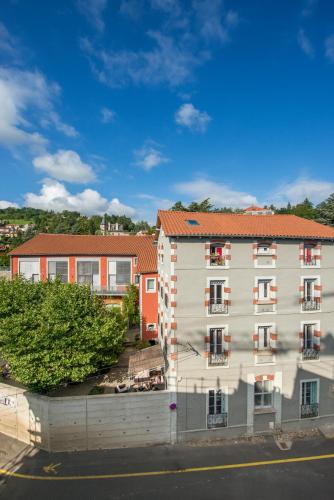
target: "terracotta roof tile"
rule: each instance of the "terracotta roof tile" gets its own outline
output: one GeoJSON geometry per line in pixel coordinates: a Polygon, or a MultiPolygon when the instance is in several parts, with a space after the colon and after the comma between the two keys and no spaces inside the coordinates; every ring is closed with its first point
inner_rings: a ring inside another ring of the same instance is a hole
{"type": "Polygon", "coordinates": [[[45,234],[41,233],[13,250],[9,255],[16,256],[117,256],[138,256],[138,272],[142,273],[155,272],[157,269],[157,250],[152,236],[117,236],[83,235],[51,234],[45,234]]]}
{"type": "Polygon", "coordinates": [[[290,238],[329,239],[334,240],[334,228],[320,224],[314,221],[302,218],[292,215],[251,215],[237,214],[188,212],[166,211],[158,211],[158,219],[157,228],[161,226],[166,236],[218,236],[251,237],[273,237],[290,238]],[[190,220],[195,222],[186,222],[190,220]]]}

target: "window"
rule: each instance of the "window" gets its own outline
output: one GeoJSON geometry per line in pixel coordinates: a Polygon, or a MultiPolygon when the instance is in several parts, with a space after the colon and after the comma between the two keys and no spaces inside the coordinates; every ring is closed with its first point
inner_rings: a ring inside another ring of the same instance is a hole
{"type": "Polygon", "coordinates": [[[226,265],[226,262],[224,252],[225,245],[224,245],[220,243],[210,244],[210,266],[222,266],[226,265]]]}
{"type": "Polygon", "coordinates": [[[99,286],[99,261],[77,261],[77,282],[80,284],[87,284],[94,288],[99,286]]]}
{"type": "Polygon", "coordinates": [[[211,280],[210,283],[210,289],[209,312],[211,314],[225,314],[228,312],[228,308],[227,303],[224,299],[224,294],[225,280],[211,280]]]}
{"type": "Polygon", "coordinates": [[[68,262],[67,260],[65,261],[48,261],[48,279],[51,281],[55,280],[57,276],[62,281],[60,282],[67,283],[68,281],[68,262]]]}
{"type": "Polygon", "coordinates": [[[271,326],[259,326],[258,329],[258,349],[261,350],[269,350],[270,346],[270,336],[271,326]]]}
{"type": "Polygon", "coordinates": [[[190,220],[186,220],[187,224],[194,226],[199,225],[199,222],[197,220],[193,219],[188,219],[190,220]]]}
{"type": "Polygon", "coordinates": [[[317,417],[319,413],[318,392],[318,380],[312,380],[308,381],[301,381],[301,418],[308,418],[317,417]]]}
{"type": "Polygon", "coordinates": [[[303,253],[303,262],[304,266],[315,266],[317,265],[317,261],[315,255],[315,245],[311,243],[306,243],[304,244],[303,253]]]}
{"type": "Polygon", "coordinates": [[[169,294],[165,293],[165,298],[164,299],[165,303],[165,307],[168,308],[168,295],[169,294]]]}
{"type": "Polygon", "coordinates": [[[156,329],[156,324],[154,323],[148,323],[147,326],[147,331],[155,331],[156,329]]]}
{"type": "Polygon", "coordinates": [[[138,285],[140,281],[140,276],[141,275],[137,274],[135,276],[135,284],[137,284],[138,285]]]}
{"type": "Polygon", "coordinates": [[[209,365],[216,366],[223,365],[227,365],[227,357],[224,352],[224,338],[225,328],[210,328],[210,344],[209,361],[209,365]]]}
{"type": "Polygon", "coordinates": [[[108,281],[110,290],[122,291],[126,291],[127,286],[131,283],[131,260],[112,260],[114,261],[109,260],[108,265],[108,281]]]}
{"type": "Polygon", "coordinates": [[[267,301],[271,300],[270,299],[270,292],[271,280],[269,279],[259,279],[258,282],[258,300],[267,301]]]}
{"type": "Polygon", "coordinates": [[[209,390],[208,399],[208,409],[207,424],[208,428],[223,427],[227,427],[227,397],[221,389],[217,390],[209,390]]]}
{"type": "Polygon", "coordinates": [[[155,278],[146,278],[146,292],[151,293],[155,292],[156,290],[156,282],[155,278]]]}
{"type": "Polygon", "coordinates": [[[271,245],[272,244],[263,242],[264,243],[258,243],[257,248],[257,254],[260,255],[267,254],[271,254],[271,245]]]}
{"type": "Polygon", "coordinates": [[[162,300],[164,297],[164,290],[162,285],[160,289],[160,294],[162,300]]]}
{"type": "Polygon", "coordinates": [[[308,323],[304,323],[303,326],[302,350],[302,356],[303,360],[314,360],[319,359],[319,349],[320,345],[316,341],[314,333],[316,328],[316,324],[308,323]]]}
{"type": "Polygon", "coordinates": [[[315,278],[305,278],[303,282],[303,294],[302,307],[303,311],[311,311],[320,309],[320,297],[316,296],[315,289],[316,291],[317,279],[315,278]]]}
{"type": "Polygon", "coordinates": [[[261,380],[255,382],[254,391],[254,404],[255,408],[267,408],[272,407],[272,381],[268,380],[261,380]]]}
{"type": "Polygon", "coordinates": [[[34,282],[38,282],[40,279],[40,265],[39,260],[21,260],[20,258],[19,265],[19,274],[25,279],[34,282]]]}

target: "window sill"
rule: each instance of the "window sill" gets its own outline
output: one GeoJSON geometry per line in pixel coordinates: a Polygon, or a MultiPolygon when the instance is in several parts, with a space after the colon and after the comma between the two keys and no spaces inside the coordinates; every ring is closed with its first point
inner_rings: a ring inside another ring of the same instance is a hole
{"type": "Polygon", "coordinates": [[[258,408],[254,409],[254,415],[261,414],[267,414],[276,413],[276,409],[272,407],[268,407],[270,408],[258,408]]]}

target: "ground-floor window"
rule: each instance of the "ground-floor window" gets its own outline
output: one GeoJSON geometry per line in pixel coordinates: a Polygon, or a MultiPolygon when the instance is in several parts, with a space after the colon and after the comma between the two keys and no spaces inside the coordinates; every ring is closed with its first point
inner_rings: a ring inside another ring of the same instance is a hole
{"type": "Polygon", "coordinates": [[[319,414],[319,384],[318,380],[307,380],[301,382],[301,413],[300,411],[301,418],[308,418],[317,417],[319,414]]]}
{"type": "Polygon", "coordinates": [[[261,380],[255,382],[254,391],[254,408],[267,408],[273,406],[273,389],[271,380],[261,380]]]}
{"type": "Polygon", "coordinates": [[[208,405],[207,424],[208,428],[225,427],[227,426],[227,395],[220,389],[218,390],[209,390],[208,397],[208,405]]]}

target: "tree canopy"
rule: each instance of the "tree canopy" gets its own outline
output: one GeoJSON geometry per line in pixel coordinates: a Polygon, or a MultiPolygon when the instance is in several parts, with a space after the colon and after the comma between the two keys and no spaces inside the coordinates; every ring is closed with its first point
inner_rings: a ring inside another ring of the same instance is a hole
{"type": "Polygon", "coordinates": [[[109,366],[116,362],[122,349],[126,326],[124,318],[120,311],[106,308],[99,297],[91,294],[89,287],[75,284],[64,284],[59,281],[51,282],[30,283],[20,278],[10,281],[0,278],[0,356],[9,363],[12,377],[32,390],[43,392],[51,390],[66,382],[80,382],[103,366],[109,366]]]}

